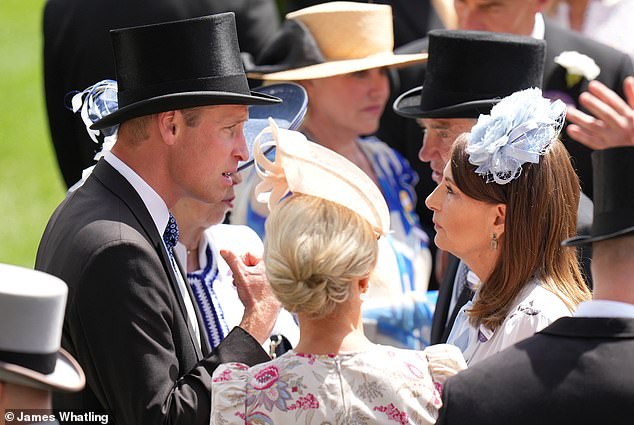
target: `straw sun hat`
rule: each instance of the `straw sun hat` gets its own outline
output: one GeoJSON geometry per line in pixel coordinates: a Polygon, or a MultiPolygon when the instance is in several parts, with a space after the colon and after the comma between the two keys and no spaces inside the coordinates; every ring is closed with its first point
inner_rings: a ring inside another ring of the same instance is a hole
{"type": "Polygon", "coordinates": [[[287,14],[287,19],[279,33],[257,58],[254,65],[246,65],[249,77],[267,80],[285,81],[324,78],[369,69],[383,67],[405,66],[426,60],[428,54],[417,54],[397,55],[393,54],[393,28],[392,9],[389,5],[369,4],[350,2],[330,2],[306,8],[287,14]]]}

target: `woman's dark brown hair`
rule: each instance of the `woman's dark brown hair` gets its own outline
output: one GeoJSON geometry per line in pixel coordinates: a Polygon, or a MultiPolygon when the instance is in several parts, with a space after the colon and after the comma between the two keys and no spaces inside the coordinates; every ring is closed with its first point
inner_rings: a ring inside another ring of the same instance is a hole
{"type": "Polygon", "coordinates": [[[580,194],[579,180],[571,164],[569,156],[563,144],[558,140],[552,142],[537,164],[524,163],[520,176],[506,184],[501,185],[494,182],[486,183],[486,177],[475,173],[477,167],[469,163],[467,150],[467,134],[458,137],[453,147],[451,157],[451,168],[455,184],[464,194],[477,200],[489,203],[502,203],[506,205],[505,230],[498,243],[500,254],[492,272],[483,284],[478,297],[469,313],[473,325],[484,325],[491,329],[497,329],[508,315],[511,304],[527,283],[533,278],[539,280],[544,287],[558,296],[572,312],[578,303],[591,297],[582,276],[575,248],[561,247],[561,241],[576,234],[577,211],[580,194]]]}

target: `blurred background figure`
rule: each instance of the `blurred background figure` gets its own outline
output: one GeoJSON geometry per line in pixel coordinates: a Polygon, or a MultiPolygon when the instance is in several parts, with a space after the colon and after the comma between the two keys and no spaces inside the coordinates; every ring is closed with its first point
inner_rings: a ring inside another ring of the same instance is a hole
{"type": "Polygon", "coordinates": [[[109,29],[120,28],[171,21],[230,11],[235,12],[240,48],[244,51],[257,53],[279,27],[280,20],[276,2],[272,0],[159,0],[151,1],[141,0],[46,0],[43,16],[43,27],[44,49],[43,53],[45,94],[50,132],[60,170],[68,188],[80,179],[82,170],[94,164],[94,154],[100,150],[100,146],[92,141],[86,133],[83,122],[69,110],[68,93],[105,79],[115,79],[113,53],[110,42],[109,29]]]}
{"type": "MultiPolygon", "coordinates": [[[[421,228],[414,208],[416,204],[415,187],[418,177],[404,158],[376,137],[365,137],[375,132],[389,96],[388,67],[406,66],[424,60],[425,55],[393,55],[392,15],[390,6],[349,2],[330,2],[289,13],[281,31],[247,70],[252,78],[260,78],[266,81],[294,81],[305,87],[309,100],[308,111],[300,129],[311,140],[337,152],[362,169],[379,187],[389,206],[393,232],[381,242],[381,253],[374,280],[383,285],[372,285],[373,301],[365,306],[368,320],[379,320],[377,335],[389,335],[393,343],[411,348],[423,346],[428,339],[429,329],[422,331],[430,314],[424,306],[431,268],[431,257],[428,247],[428,238],[421,228]],[[370,314],[371,304],[378,309],[370,314]]],[[[230,222],[250,226],[263,236],[265,219],[268,211],[252,197],[257,179],[253,172],[237,190],[236,203],[230,222]]]]}
{"type": "Polygon", "coordinates": [[[566,106],[561,100],[551,102],[541,96],[541,89],[533,88],[517,92],[503,99],[492,108],[490,115],[481,115],[471,131],[458,137],[452,148],[450,159],[445,167],[442,181],[425,202],[434,213],[433,218],[437,231],[435,242],[439,248],[450,252],[462,260],[475,276],[470,280],[475,296],[460,309],[447,341],[461,348],[468,364],[474,364],[537,332],[560,317],[571,315],[579,303],[590,298],[590,293],[583,279],[575,249],[561,249],[560,241],[575,234],[580,193],[579,181],[570,163],[568,155],[558,136],[565,120],[566,106]]]}
{"type": "Polygon", "coordinates": [[[267,220],[264,260],[269,281],[275,294],[286,309],[297,314],[300,328],[300,341],[295,349],[257,369],[238,363],[230,363],[219,368],[213,377],[212,424],[274,423],[344,423],[383,424],[397,419],[402,424],[433,424],[437,414],[440,386],[445,378],[467,367],[455,346],[432,346],[429,353],[376,345],[365,336],[362,320],[362,305],[370,299],[371,276],[379,255],[378,239],[384,238],[390,227],[390,217],[387,205],[379,189],[366,173],[335,152],[309,141],[300,133],[272,128],[272,140],[263,139],[264,143],[276,145],[275,161],[271,162],[256,152],[256,161],[263,179],[257,190],[260,199],[268,202],[271,213],[267,220]]]}
{"type": "Polygon", "coordinates": [[[585,36],[594,39],[628,54],[634,61],[634,30],[631,24],[634,16],[634,0],[551,0],[546,9],[545,13],[554,22],[566,28],[579,32],[585,36]]]}
{"type": "MultiPolygon", "coordinates": [[[[8,410],[18,408],[13,417],[16,422],[40,422],[22,419],[20,414],[52,415],[51,404],[51,391],[76,392],[85,386],[85,376],[80,366],[70,354],[60,347],[63,321],[68,290],[66,284],[58,278],[45,273],[6,264],[0,264],[0,411],[3,415],[2,423],[12,423],[8,410]]],[[[40,423],[58,423],[42,419],[40,423]]]]}

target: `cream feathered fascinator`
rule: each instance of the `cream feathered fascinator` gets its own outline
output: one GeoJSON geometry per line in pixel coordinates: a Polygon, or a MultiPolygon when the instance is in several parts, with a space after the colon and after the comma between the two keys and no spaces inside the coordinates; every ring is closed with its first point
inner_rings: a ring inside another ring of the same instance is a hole
{"type": "Polygon", "coordinates": [[[502,100],[493,107],[489,115],[481,115],[470,133],[466,150],[469,155],[469,163],[478,166],[475,172],[486,178],[487,183],[507,184],[521,174],[523,163],[539,163],[540,156],[544,154],[551,143],[558,135],[564,123],[566,112],[566,104],[560,100],[552,102],[542,96],[540,88],[533,88],[516,92],[502,100]]]}
{"type": "Polygon", "coordinates": [[[367,220],[377,234],[382,235],[388,233],[390,225],[389,209],[383,196],[376,184],[358,167],[341,155],[318,144],[308,141],[303,134],[295,131],[280,129],[270,118],[269,126],[262,131],[255,140],[253,153],[256,171],[262,180],[254,189],[257,200],[268,204],[269,210],[273,209],[283,197],[290,193],[299,193],[319,197],[339,204],[352,210],[367,220]],[[262,153],[271,147],[275,147],[275,158],[272,162],[262,153]]]}

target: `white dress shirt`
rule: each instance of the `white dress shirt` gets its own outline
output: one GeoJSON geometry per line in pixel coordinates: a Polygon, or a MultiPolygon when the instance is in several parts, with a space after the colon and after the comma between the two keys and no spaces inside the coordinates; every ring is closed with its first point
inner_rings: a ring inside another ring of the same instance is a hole
{"type": "Polygon", "coordinates": [[[592,300],[590,301],[585,301],[579,304],[574,315],[576,317],[592,317],[615,318],[634,318],[634,304],[620,302],[608,300],[592,300]]]}

